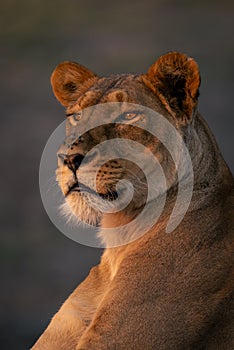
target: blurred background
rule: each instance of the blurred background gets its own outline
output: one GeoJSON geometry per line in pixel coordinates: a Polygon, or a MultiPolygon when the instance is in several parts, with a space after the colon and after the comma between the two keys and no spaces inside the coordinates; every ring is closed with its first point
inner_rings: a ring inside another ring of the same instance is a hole
{"type": "Polygon", "coordinates": [[[56,65],[63,60],[75,60],[101,75],[122,72],[144,72],[161,54],[174,50],[185,52],[196,59],[200,67],[202,79],[200,102],[200,110],[207,120],[217,139],[225,159],[233,171],[233,149],[232,142],[234,117],[234,66],[233,62],[234,50],[234,1],[184,0],[177,1],[167,0],[137,0],[133,1],[81,0],[3,0],[0,5],[1,71],[1,145],[2,155],[1,164],[0,231],[1,286],[0,291],[1,312],[0,325],[0,349],[10,349],[24,350],[29,348],[45,328],[52,316],[75,287],[87,274],[91,266],[98,263],[101,254],[100,250],[79,245],[61,234],[49,220],[41,202],[38,183],[38,173],[41,154],[48,138],[64,117],[64,110],[53,97],[49,81],[51,73],[56,65]]]}

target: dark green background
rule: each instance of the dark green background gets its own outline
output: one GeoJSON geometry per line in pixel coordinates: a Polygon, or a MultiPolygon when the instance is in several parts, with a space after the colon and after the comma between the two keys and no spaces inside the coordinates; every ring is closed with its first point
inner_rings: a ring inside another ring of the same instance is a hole
{"type": "Polygon", "coordinates": [[[56,101],[52,94],[49,81],[51,72],[61,60],[76,60],[101,75],[120,72],[143,72],[163,53],[174,50],[181,51],[193,56],[199,64],[202,78],[200,109],[214,132],[225,158],[233,169],[233,149],[232,145],[234,105],[233,101],[234,73],[233,59],[234,55],[234,1],[183,0],[177,1],[167,0],[155,1],[145,0],[127,1],[87,0],[83,1],[67,0],[50,1],[46,0],[3,0],[0,5],[1,71],[1,173],[0,222],[1,236],[0,240],[1,274],[0,298],[1,302],[1,332],[0,349],[24,350],[30,347],[67,296],[86,274],[90,267],[98,261],[100,251],[79,245],[65,237],[53,227],[46,214],[40,199],[38,180],[38,172],[40,159],[45,143],[52,132],[63,119],[64,115],[63,109],[56,101]]]}

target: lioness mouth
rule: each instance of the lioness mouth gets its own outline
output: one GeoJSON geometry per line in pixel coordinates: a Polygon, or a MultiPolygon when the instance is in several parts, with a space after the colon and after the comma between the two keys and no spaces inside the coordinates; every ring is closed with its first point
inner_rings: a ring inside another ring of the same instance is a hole
{"type": "Polygon", "coordinates": [[[116,200],[118,197],[118,192],[116,191],[109,191],[106,193],[100,193],[95,191],[89,187],[80,182],[75,182],[68,190],[64,197],[67,197],[70,193],[75,192],[87,192],[94,195],[98,195],[103,199],[111,201],[116,200]]]}

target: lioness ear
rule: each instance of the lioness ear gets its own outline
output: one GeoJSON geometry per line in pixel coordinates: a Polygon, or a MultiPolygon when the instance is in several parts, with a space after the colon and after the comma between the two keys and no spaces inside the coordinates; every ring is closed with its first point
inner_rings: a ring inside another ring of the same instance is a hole
{"type": "Polygon", "coordinates": [[[56,67],[51,76],[51,83],[55,97],[60,101],[62,105],[67,106],[70,102],[74,101],[75,102],[81,94],[85,92],[95,81],[97,78],[97,76],[89,70],[83,66],[77,63],[73,62],[63,62],[56,67]]]}
{"type": "Polygon", "coordinates": [[[199,94],[200,78],[199,69],[197,63],[191,58],[183,54],[175,52],[171,52],[159,58],[149,69],[144,80],[147,85],[157,94],[161,101],[168,111],[178,119],[183,125],[187,124],[192,121],[193,112],[196,107],[199,94]]]}

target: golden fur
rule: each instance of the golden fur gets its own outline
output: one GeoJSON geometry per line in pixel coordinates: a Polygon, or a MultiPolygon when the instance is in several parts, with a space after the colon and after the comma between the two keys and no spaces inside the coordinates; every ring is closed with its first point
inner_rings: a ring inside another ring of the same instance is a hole
{"type": "MultiPolygon", "coordinates": [[[[85,281],[80,284],[65,302],[34,346],[32,350],[140,350],[144,349],[173,350],[219,350],[234,350],[233,302],[233,178],[219,151],[211,131],[197,110],[200,79],[198,67],[194,60],[181,53],[169,53],[159,58],[144,75],[119,75],[101,79],[85,68],[75,63],[64,62],[55,69],[51,79],[55,95],[62,104],[67,107],[69,134],[69,124],[76,122],[74,116],[84,108],[100,103],[113,102],[127,102],[141,104],[163,114],[176,128],[183,137],[189,150],[194,170],[194,191],[189,209],[180,225],[170,235],[164,232],[175,201],[177,184],[176,171],[170,158],[161,144],[130,125],[123,128],[114,127],[111,136],[102,126],[84,136],[83,142],[74,143],[65,150],[71,157],[65,160],[60,157],[57,178],[65,196],[72,182],[72,167],[75,161],[72,155],[85,152],[96,143],[115,136],[124,138],[129,137],[142,143],[156,155],[166,175],[168,194],[165,209],[156,224],[145,235],[129,244],[105,250],[100,264],[92,269],[85,281]]],[[[127,161],[111,161],[101,167],[97,184],[97,191],[103,195],[111,192],[117,181],[124,177],[136,183],[136,196],[128,207],[123,211],[102,216],[97,207],[93,209],[88,208],[89,194],[83,199],[78,192],[67,195],[66,210],[88,222],[101,222],[100,236],[103,228],[114,227],[127,223],[140,211],[145,193],[138,183],[145,181],[143,174],[127,161]],[[134,178],[131,173],[138,173],[134,178]]],[[[84,169],[83,178],[87,178],[91,169],[98,167],[98,157],[84,169]]],[[[63,145],[59,152],[63,154],[63,145]]]]}

